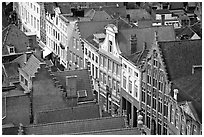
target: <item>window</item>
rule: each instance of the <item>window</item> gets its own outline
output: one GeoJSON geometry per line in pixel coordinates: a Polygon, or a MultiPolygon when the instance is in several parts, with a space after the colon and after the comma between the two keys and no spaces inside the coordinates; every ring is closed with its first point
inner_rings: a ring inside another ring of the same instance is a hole
{"type": "Polygon", "coordinates": [[[31,26],[33,26],[33,16],[31,14],[31,26]]]}
{"type": "Polygon", "coordinates": [[[116,82],[113,78],[113,90],[116,90],[116,82]]]}
{"type": "Polygon", "coordinates": [[[131,95],[132,91],[132,82],[133,81],[129,80],[129,92],[131,95]]]}
{"type": "Polygon", "coordinates": [[[150,106],[151,106],[151,88],[148,84],[147,86],[147,105],[150,106]]]}
{"type": "Polygon", "coordinates": [[[192,131],[193,132],[192,135],[196,135],[197,133],[197,129],[196,125],[193,124],[192,127],[193,128],[192,131]]]}
{"type": "Polygon", "coordinates": [[[123,86],[126,90],[126,76],[123,76],[123,86]]]}
{"type": "Polygon", "coordinates": [[[87,55],[88,54],[87,49],[86,47],[85,49],[85,55],[87,55]]]}
{"type": "Polygon", "coordinates": [[[153,99],[152,103],[152,107],[155,111],[156,109],[156,90],[157,89],[153,88],[153,96],[152,100],[153,99]]]}
{"type": "Polygon", "coordinates": [[[32,8],[32,2],[30,6],[31,6],[31,10],[32,8]]]}
{"type": "Polygon", "coordinates": [[[21,78],[20,76],[21,80],[21,82],[25,83],[24,82],[24,78],[21,74],[21,78]]]}
{"type": "Polygon", "coordinates": [[[136,80],[134,83],[134,88],[135,96],[137,99],[138,93],[138,87],[136,83],[136,80]]]}
{"type": "Polygon", "coordinates": [[[37,20],[37,29],[39,32],[39,20],[37,20]]]}
{"type": "Polygon", "coordinates": [[[158,102],[158,112],[162,113],[162,99],[159,95],[158,102]]]}
{"type": "Polygon", "coordinates": [[[103,66],[103,57],[101,56],[99,56],[99,62],[100,66],[103,66]]]}
{"type": "Polygon", "coordinates": [[[106,79],[107,81],[106,77],[107,79],[105,72],[103,76],[103,82],[105,86],[107,84],[106,79]]]}
{"type": "Polygon", "coordinates": [[[28,86],[28,82],[25,78],[25,85],[28,86]]]}
{"type": "Polygon", "coordinates": [[[92,64],[92,75],[94,79],[94,64],[92,64]]]}
{"type": "Polygon", "coordinates": [[[103,59],[103,66],[106,67],[107,67],[106,60],[107,60],[105,56],[103,59]]]}
{"type": "Polygon", "coordinates": [[[175,113],[175,125],[178,130],[179,121],[179,118],[178,111],[176,108],[175,113]]]}
{"type": "Polygon", "coordinates": [[[164,122],[163,129],[163,135],[167,135],[167,123],[164,122]]]}
{"type": "Polygon", "coordinates": [[[15,48],[13,47],[9,47],[9,52],[10,54],[15,53],[15,48]]]}
{"type": "Polygon", "coordinates": [[[164,99],[164,116],[167,117],[168,117],[168,100],[166,96],[164,99]]]}
{"type": "Polygon", "coordinates": [[[188,125],[187,128],[187,135],[190,135],[191,133],[190,129],[190,125],[188,125]]]}
{"type": "Polygon", "coordinates": [[[170,108],[171,108],[170,118],[172,119],[170,119],[172,124],[173,122],[174,124],[174,110],[172,106],[172,104],[170,108]]]}
{"type": "Polygon", "coordinates": [[[119,68],[120,70],[119,66],[120,67],[117,63],[116,66],[116,75],[120,75],[120,71],[119,68]]]}
{"type": "Polygon", "coordinates": [[[39,13],[38,8],[37,6],[37,13],[39,13]]]}
{"type": "Polygon", "coordinates": [[[142,102],[145,103],[145,87],[142,87],[142,102]]]}
{"type": "Polygon", "coordinates": [[[94,62],[94,53],[92,53],[92,59],[94,62]]]}
{"type": "Polygon", "coordinates": [[[108,59],[108,70],[111,70],[111,60],[108,59]]]}
{"type": "Polygon", "coordinates": [[[137,77],[138,77],[138,73],[136,72],[134,72],[134,76],[137,77]]]}
{"type": "Polygon", "coordinates": [[[34,28],[36,28],[36,18],[34,16],[34,28]]]}
{"type": "Polygon", "coordinates": [[[56,17],[56,25],[58,25],[58,17],[56,17]]]}
{"type": "Polygon", "coordinates": [[[109,40],[109,52],[112,53],[112,41],[109,40]]]}
{"type": "Polygon", "coordinates": [[[125,64],[123,64],[124,69],[126,70],[127,69],[127,65],[125,64]]]}
{"type": "Polygon", "coordinates": [[[91,58],[91,51],[89,51],[89,53],[88,57],[91,58]]]}
{"type": "Polygon", "coordinates": [[[161,135],[162,122],[159,118],[158,121],[158,135],[161,135]]]}
{"type": "Polygon", "coordinates": [[[96,56],[95,61],[97,64],[98,62],[98,56],[96,56]]]}
{"type": "Polygon", "coordinates": [[[150,129],[150,124],[151,120],[150,119],[150,112],[147,111],[147,115],[146,120],[147,118],[146,123],[147,127],[150,129]]]}
{"type": "Polygon", "coordinates": [[[34,4],[34,10],[35,12],[35,8],[36,8],[34,4]]]}
{"type": "Polygon", "coordinates": [[[73,36],[73,46],[75,49],[76,45],[76,40],[73,36]]]}
{"type": "Polygon", "coordinates": [[[95,78],[98,78],[98,69],[99,68],[95,67],[95,78]]]}

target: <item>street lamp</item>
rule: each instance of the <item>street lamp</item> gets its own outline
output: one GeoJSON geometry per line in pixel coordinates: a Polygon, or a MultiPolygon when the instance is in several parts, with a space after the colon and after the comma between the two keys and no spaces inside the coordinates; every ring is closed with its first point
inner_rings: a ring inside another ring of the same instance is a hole
{"type": "Polygon", "coordinates": [[[139,112],[138,119],[138,127],[140,131],[141,135],[146,135],[146,131],[145,133],[143,126],[143,122],[142,119],[143,121],[143,116],[141,114],[139,109],[138,114],[139,112]]]}

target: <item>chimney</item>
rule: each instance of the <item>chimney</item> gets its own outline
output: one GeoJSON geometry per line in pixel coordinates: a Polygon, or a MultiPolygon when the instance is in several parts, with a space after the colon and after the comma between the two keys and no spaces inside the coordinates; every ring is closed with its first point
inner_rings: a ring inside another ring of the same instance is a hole
{"type": "Polygon", "coordinates": [[[173,90],[174,94],[174,99],[177,100],[178,89],[175,89],[173,90]]]}
{"type": "Polygon", "coordinates": [[[202,72],[202,65],[193,65],[192,68],[192,74],[194,74],[196,70],[201,70],[202,72]]]}
{"type": "Polygon", "coordinates": [[[77,97],[77,76],[75,75],[73,76],[66,76],[66,86],[67,98],[72,98],[77,97]]]}

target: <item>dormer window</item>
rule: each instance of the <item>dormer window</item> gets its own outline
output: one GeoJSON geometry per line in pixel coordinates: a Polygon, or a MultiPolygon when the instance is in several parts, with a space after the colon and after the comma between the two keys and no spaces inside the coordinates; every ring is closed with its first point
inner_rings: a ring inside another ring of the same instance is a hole
{"type": "Polygon", "coordinates": [[[103,42],[105,38],[105,34],[103,33],[96,33],[98,34],[93,34],[94,38],[93,40],[98,43],[102,43],[103,42]]]}
{"type": "Polygon", "coordinates": [[[7,47],[9,54],[14,54],[15,52],[15,47],[11,45],[9,46],[7,46],[7,47]]]}

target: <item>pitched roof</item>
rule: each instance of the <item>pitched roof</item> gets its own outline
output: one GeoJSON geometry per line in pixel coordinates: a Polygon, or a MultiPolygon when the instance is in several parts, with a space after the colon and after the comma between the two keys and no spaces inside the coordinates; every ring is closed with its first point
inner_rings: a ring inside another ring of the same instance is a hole
{"type": "Polygon", "coordinates": [[[54,13],[54,9],[56,5],[55,4],[54,2],[45,2],[44,4],[45,12],[49,12],[47,13],[52,14],[54,13]]]}
{"type": "Polygon", "coordinates": [[[10,78],[17,80],[18,80],[19,75],[18,70],[19,66],[20,68],[19,63],[15,62],[13,63],[4,63],[3,65],[5,69],[2,70],[4,70],[7,77],[10,78]]]}
{"type": "Polygon", "coordinates": [[[91,35],[97,32],[98,31],[104,30],[105,26],[109,24],[111,21],[107,20],[108,21],[88,21],[88,22],[86,21],[82,22],[78,22],[78,27],[82,38],[86,38],[85,39],[91,35]],[[90,29],[91,28],[93,29],[90,29]]]}
{"type": "Polygon", "coordinates": [[[114,6],[111,6],[107,7],[102,7],[102,10],[106,11],[109,15],[115,18],[120,17],[118,16],[122,17],[126,17],[127,13],[126,12],[126,6],[120,6],[118,7],[114,6]]]}
{"type": "Polygon", "coordinates": [[[60,8],[61,14],[71,14],[71,5],[69,3],[65,2],[57,2],[57,6],[60,8]]]}
{"type": "Polygon", "coordinates": [[[91,21],[101,21],[112,20],[111,16],[107,14],[104,10],[94,10],[92,9],[86,13],[85,16],[85,17],[90,18],[91,21]]]}
{"type": "Polygon", "coordinates": [[[178,41],[160,42],[158,44],[160,49],[165,63],[169,80],[171,80],[171,81],[188,75],[192,73],[192,66],[195,65],[202,65],[202,40],[186,40],[184,41],[178,41]]]}
{"type": "Polygon", "coordinates": [[[44,135],[48,135],[48,134],[52,135],[69,134],[85,132],[96,131],[111,129],[116,129],[125,128],[125,122],[123,117],[108,117],[104,118],[98,118],[94,119],[82,120],[71,121],[61,122],[46,124],[34,125],[25,127],[25,134],[29,135],[33,134],[44,135]]]}
{"type": "Polygon", "coordinates": [[[184,7],[184,6],[183,2],[172,2],[168,3],[170,4],[170,10],[174,10],[183,9],[184,7]]]}
{"type": "Polygon", "coordinates": [[[128,15],[129,13],[131,20],[135,20],[135,21],[143,19],[152,19],[151,15],[144,9],[128,9],[127,12],[128,15]]]}
{"type": "Polygon", "coordinates": [[[131,53],[131,45],[130,41],[131,35],[135,35],[136,34],[137,39],[137,43],[136,47],[137,51],[142,51],[144,43],[145,41],[146,45],[147,49],[150,49],[153,41],[155,38],[155,31],[159,32],[158,33],[158,41],[166,41],[175,40],[175,34],[174,30],[172,26],[158,26],[160,27],[155,27],[141,28],[137,28],[125,29],[119,30],[119,32],[116,37],[119,44],[119,47],[121,51],[122,52],[127,56],[129,56],[131,53]]]}
{"type": "Polygon", "coordinates": [[[95,131],[90,132],[78,133],[73,134],[75,135],[89,135],[87,134],[91,135],[89,134],[94,135],[140,135],[141,133],[138,128],[123,128],[119,129],[113,129],[109,130],[95,131]]]}
{"type": "Polygon", "coordinates": [[[37,123],[40,124],[50,123],[57,122],[70,121],[75,120],[79,120],[95,118],[99,118],[100,116],[99,109],[99,105],[95,104],[90,104],[92,105],[85,105],[74,107],[67,108],[65,109],[55,110],[40,112],[37,115],[37,123]]]}
{"type": "Polygon", "coordinates": [[[25,67],[22,68],[23,71],[31,77],[32,75],[33,77],[36,71],[37,73],[37,69],[41,67],[40,66],[41,61],[37,59],[34,55],[31,55],[31,56],[26,63],[25,67]]]}
{"type": "Polygon", "coordinates": [[[86,90],[87,94],[87,97],[82,98],[78,98],[79,103],[80,102],[89,101],[93,101],[95,99],[93,94],[92,91],[91,83],[89,73],[87,69],[82,69],[80,70],[73,70],[69,71],[53,72],[53,73],[56,77],[57,80],[59,80],[59,82],[62,86],[62,88],[66,89],[66,76],[71,76],[76,75],[77,77],[77,91],[80,90],[86,90]]]}
{"type": "Polygon", "coordinates": [[[26,52],[27,50],[27,46],[29,45],[29,41],[27,36],[19,29],[18,28],[18,27],[12,24],[9,25],[9,26],[2,31],[2,55],[8,55],[9,53],[8,48],[7,50],[7,46],[14,46],[15,48],[15,53],[19,53],[26,52]]]}
{"type": "Polygon", "coordinates": [[[171,12],[167,9],[159,9],[154,12],[157,14],[171,14],[171,12]]]}

